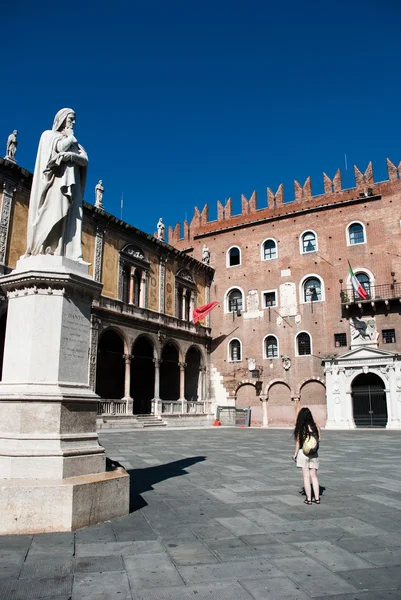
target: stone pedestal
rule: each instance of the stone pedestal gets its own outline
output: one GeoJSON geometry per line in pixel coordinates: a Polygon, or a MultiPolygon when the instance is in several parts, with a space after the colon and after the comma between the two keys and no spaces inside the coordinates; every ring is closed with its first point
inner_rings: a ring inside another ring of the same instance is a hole
{"type": "Polygon", "coordinates": [[[129,508],[129,477],[123,469],[105,472],[105,453],[98,441],[96,430],[97,396],[89,387],[88,377],[90,318],[92,298],[100,294],[101,285],[88,276],[88,266],[65,258],[47,255],[35,256],[20,260],[12,273],[0,278],[0,284],[7,293],[9,302],[3,368],[3,378],[0,384],[0,523],[0,533],[30,533],[42,531],[67,531],[126,514],[129,508]]]}

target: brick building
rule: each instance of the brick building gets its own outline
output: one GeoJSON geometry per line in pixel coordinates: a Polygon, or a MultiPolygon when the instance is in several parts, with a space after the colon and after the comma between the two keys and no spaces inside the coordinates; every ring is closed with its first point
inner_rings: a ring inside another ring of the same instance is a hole
{"type": "Polygon", "coordinates": [[[330,428],[352,428],[356,426],[384,426],[395,429],[401,428],[401,372],[400,368],[401,334],[401,163],[397,166],[387,159],[389,180],[375,183],[371,162],[364,173],[354,166],[356,188],[343,189],[339,170],[332,180],[324,173],[324,194],[313,197],[310,177],[303,186],[295,181],[295,200],[284,203],[283,185],[274,193],[267,188],[267,205],[258,208],[255,192],[249,200],[243,195],[241,215],[232,215],[232,199],[224,205],[218,201],[218,220],[209,223],[207,205],[200,212],[197,207],[191,223],[185,222],[182,238],[179,224],[169,228],[169,244],[201,261],[205,244],[210,252],[210,264],[216,271],[209,298],[220,303],[211,314],[212,336],[211,351],[212,397],[216,406],[252,406],[252,424],[263,423],[271,426],[292,425],[299,406],[310,406],[320,424],[330,428]],[[348,261],[361,287],[359,295],[353,289],[348,261]]]}
{"type": "MultiPolygon", "coordinates": [[[[91,264],[90,274],[103,284],[102,296],[92,306],[89,380],[92,387],[103,401],[99,403],[100,413],[108,415],[150,414],[175,417],[190,416],[192,421],[212,411],[208,400],[210,331],[204,320],[195,326],[192,321],[192,314],[195,307],[204,305],[208,301],[213,269],[190,256],[118,219],[100,208],[84,202],[82,245],[84,260],[91,264]]],[[[25,253],[28,211],[32,174],[11,161],[0,159],[0,274],[7,274],[15,267],[17,260],[25,253]]],[[[0,299],[0,365],[1,369],[8,300],[3,295],[0,299]]]]}

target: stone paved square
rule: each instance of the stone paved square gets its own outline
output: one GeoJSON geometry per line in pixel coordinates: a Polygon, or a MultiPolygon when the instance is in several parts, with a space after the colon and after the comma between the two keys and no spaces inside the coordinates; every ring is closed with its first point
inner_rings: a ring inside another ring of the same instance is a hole
{"type": "Polygon", "coordinates": [[[388,431],[323,432],[319,478],[323,490],[321,506],[303,504],[301,473],[292,462],[293,442],[290,430],[215,428],[211,429],[108,432],[99,436],[109,455],[118,457],[131,474],[131,512],[129,516],[72,533],[11,536],[0,536],[0,600],[137,600],[179,600],[211,598],[229,600],[306,600],[311,598],[341,600],[373,600],[401,598],[401,465],[401,434],[388,431]]]}

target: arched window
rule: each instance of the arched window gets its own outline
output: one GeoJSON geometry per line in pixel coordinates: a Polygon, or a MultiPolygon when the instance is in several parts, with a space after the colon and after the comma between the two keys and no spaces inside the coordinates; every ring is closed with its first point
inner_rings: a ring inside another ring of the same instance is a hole
{"type": "Polygon", "coordinates": [[[274,239],[267,239],[263,244],[263,250],[262,259],[265,260],[269,260],[276,259],[277,257],[277,245],[274,239]]]}
{"type": "Polygon", "coordinates": [[[234,362],[241,361],[241,343],[238,339],[234,339],[230,341],[229,346],[229,360],[230,362],[234,362]]]}
{"type": "Polygon", "coordinates": [[[242,311],[243,307],[243,296],[242,291],[237,288],[233,288],[227,295],[227,305],[226,312],[235,312],[242,311]]]}
{"type": "Polygon", "coordinates": [[[368,298],[371,294],[371,284],[369,276],[365,273],[364,272],[360,272],[355,274],[357,279],[364,289],[368,296],[368,298]]]}
{"type": "Polygon", "coordinates": [[[315,233],[311,231],[306,231],[302,236],[302,245],[301,249],[302,253],[306,253],[313,252],[317,250],[317,237],[315,233]]]}
{"type": "Polygon", "coordinates": [[[304,301],[307,302],[322,301],[322,285],[320,279],[312,277],[305,279],[303,286],[303,293],[304,301]]]}
{"type": "Polygon", "coordinates": [[[239,248],[235,246],[231,248],[230,248],[227,253],[227,267],[237,266],[241,264],[241,252],[239,248]]]}
{"type": "Polygon", "coordinates": [[[278,357],[278,341],[276,337],[272,335],[268,335],[265,339],[265,357],[268,358],[274,358],[278,357]]]}
{"type": "Polygon", "coordinates": [[[306,332],[302,332],[298,334],[297,339],[297,352],[298,356],[309,355],[311,354],[311,336],[306,332]]]}
{"type": "Polygon", "coordinates": [[[349,245],[353,245],[360,244],[365,242],[365,233],[363,223],[356,222],[349,225],[348,230],[348,237],[349,245]]]}

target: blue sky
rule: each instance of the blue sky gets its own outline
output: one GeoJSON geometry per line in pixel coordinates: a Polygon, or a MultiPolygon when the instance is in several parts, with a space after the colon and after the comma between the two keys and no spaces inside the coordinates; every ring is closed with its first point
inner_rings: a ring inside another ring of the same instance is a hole
{"type": "Polygon", "coordinates": [[[293,199],[293,179],[303,182],[311,174],[314,194],[323,192],[322,171],[332,177],[339,166],[344,172],[344,153],[349,165],[348,188],[354,185],[352,166],[355,162],[362,171],[372,159],[377,182],[386,178],[385,156],[398,163],[401,158],[401,43],[400,39],[401,7],[399,0],[348,0],[272,2],[268,0],[187,2],[172,0],[95,2],[91,0],[72,5],[40,0],[22,0],[2,6],[2,49],[0,142],[15,128],[19,130],[18,164],[33,171],[38,141],[43,130],[50,128],[56,111],[63,107],[72,107],[77,112],[76,135],[89,154],[89,175],[84,199],[94,202],[94,186],[101,177],[105,185],[104,208],[120,217],[120,197],[124,193],[124,220],[152,234],[161,215],[167,225],[192,218],[194,205],[209,203],[211,219],[216,217],[216,202],[233,196],[235,213],[240,211],[240,193],[249,197],[256,188],[260,207],[266,206],[266,186],[275,190],[283,181],[286,201],[293,199]]]}

